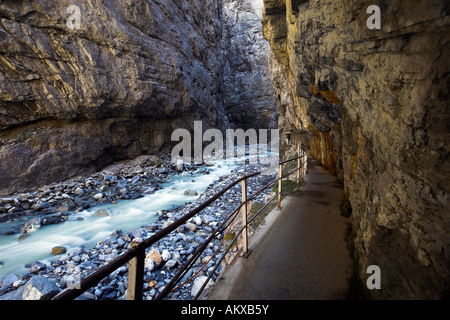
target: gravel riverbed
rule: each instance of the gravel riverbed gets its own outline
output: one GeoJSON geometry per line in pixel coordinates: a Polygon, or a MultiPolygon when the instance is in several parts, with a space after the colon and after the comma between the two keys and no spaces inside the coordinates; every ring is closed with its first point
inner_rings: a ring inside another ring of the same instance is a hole
{"type": "MultiPolygon", "coordinates": [[[[2,227],[2,234],[14,237],[19,241],[51,224],[65,223],[70,215],[103,204],[115,205],[116,201],[138,199],[159,190],[171,175],[177,174],[194,178],[209,174],[214,165],[206,163],[199,165],[173,165],[168,161],[152,156],[141,156],[133,160],[114,164],[89,177],[81,177],[41,187],[26,193],[0,198],[0,220],[2,227]],[[10,223],[12,227],[6,228],[10,223]]],[[[25,266],[29,271],[21,274],[9,273],[0,280],[0,300],[47,299],[67,287],[72,285],[125,252],[133,241],[141,241],[151,236],[180,218],[244,174],[262,170],[259,164],[245,164],[233,169],[231,173],[214,180],[196,200],[174,208],[157,212],[157,218],[155,222],[138,227],[128,232],[124,232],[119,228],[100,241],[92,249],[82,246],[68,253],[65,247],[56,244],[52,250],[53,258],[46,261],[35,261],[25,266]]],[[[144,281],[144,299],[151,300],[159,293],[172,278],[178,270],[192,255],[195,250],[211,233],[239,204],[241,197],[241,185],[237,184],[223,196],[186,223],[146,250],[144,281]]],[[[168,296],[169,299],[192,299],[205,280],[207,273],[211,272],[224,250],[224,246],[217,250],[222,239],[218,237],[213,240],[181,282],[189,278],[207,262],[216,250],[217,252],[202,271],[188,283],[168,296]]],[[[79,299],[103,300],[126,299],[128,263],[101,281],[98,285],[85,292],[79,299]]],[[[248,194],[251,194],[273,179],[276,175],[259,175],[248,180],[248,194]]],[[[97,209],[94,214],[100,217],[106,217],[112,213],[105,209],[97,209]]],[[[270,187],[258,197],[257,201],[264,202],[271,192],[270,187]]],[[[217,277],[222,271],[220,266],[208,285],[212,285],[217,277]]],[[[196,190],[185,190],[186,196],[196,196],[196,190]]]]}

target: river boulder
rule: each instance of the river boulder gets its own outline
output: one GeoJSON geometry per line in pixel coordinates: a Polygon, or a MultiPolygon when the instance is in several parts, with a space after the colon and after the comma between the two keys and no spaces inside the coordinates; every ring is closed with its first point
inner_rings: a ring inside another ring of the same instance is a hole
{"type": "Polygon", "coordinates": [[[41,225],[41,218],[37,217],[31,219],[22,226],[20,230],[21,233],[30,233],[40,229],[41,225]]]}
{"type": "Polygon", "coordinates": [[[188,189],[184,191],[184,195],[191,196],[197,196],[198,194],[199,193],[195,190],[191,189],[188,189]]]}
{"type": "Polygon", "coordinates": [[[56,284],[56,283],[49,279],[40,275],[38,275],[31,278],[30,280],[25,286],[22,296],[23,300],[49,300],[59,293],[61,290],[56,284]]]}

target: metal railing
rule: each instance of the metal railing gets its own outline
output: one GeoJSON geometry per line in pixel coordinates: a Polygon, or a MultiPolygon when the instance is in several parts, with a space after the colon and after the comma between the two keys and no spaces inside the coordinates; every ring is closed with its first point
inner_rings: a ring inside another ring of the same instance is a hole
{"type": "Polygon", "coordinates": [[[184,216],[148,238],[140,242],[134,242],[130,243],[130,249],[83,279],[73,287],[64,289],[51,300],[73,300],[97,284],[124,264],[129,262],[128,275],[127,300],[142,300],[146,249],[175,230],[215,201],[238,183],[242,183],[242,200],[237,208],[213,230],[209,237],[202,242],[184,265],[180,269],[154,300],[160,300],[190,281],[206,266],[222,245],[233,223],[241,211],[242,219],[242,227],[237,233],[229,246],[224,251],[198,292],[194,298],[196,301],[223,260],[242,234],[242,257],[247,257],[249,253],[248,246],[248,228],[250,223],[277,197],[277,208],[281,209],[282,180],[297,171],[296,180],[284,189],[290,188],[295,182],[297,185],[295,190],[299,190],[300,182],[306,176],[307,159],[305,151],[299,146],[297,157],[279,163],[278,177],[247,198],[247,179],[257,176],[261,171],[242,176],[230,184],[184,216]],[[175,287],[187,274],[197,259],[203,252],[212,240],[224,232],[221,243],[210,258],[208,262],[204,263],[203,267],[182,284],[175,287]],[[249,203],[266,189],[273,186],[278,182],[278,192],[248,220],[248,213],[249,203]],[[283,176],[283,166],[297,159],[297,167],[283,176]]]}

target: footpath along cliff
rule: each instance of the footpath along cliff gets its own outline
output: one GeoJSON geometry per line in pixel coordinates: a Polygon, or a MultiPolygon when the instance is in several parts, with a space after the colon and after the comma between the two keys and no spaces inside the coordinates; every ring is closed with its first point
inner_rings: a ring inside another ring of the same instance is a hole
{"type": "Polygon", "coordinates": [[[382,276],[382,290],[372,290],[365,293],[372,298],[391,298],[424,299],[448,297],[450,278],[450,265],[449,164],[448,157],[450,148],[448,99],[449,69],[449,3],[445,1],[362,1],[264,0],[263,32],[271,47],[269,54],[271,75],[280,114],[279,128],[302,142],[321,163],[344,181],[347,200],[345,206],[351,215],[352,223],[356,274],[365,284],[366,270],[369,265],[379,265],[382,276]],[[369,29],[366,24],[370,14],[365,13],[369,4],[379,6],[381,14],[381,29],[369,29]]]}

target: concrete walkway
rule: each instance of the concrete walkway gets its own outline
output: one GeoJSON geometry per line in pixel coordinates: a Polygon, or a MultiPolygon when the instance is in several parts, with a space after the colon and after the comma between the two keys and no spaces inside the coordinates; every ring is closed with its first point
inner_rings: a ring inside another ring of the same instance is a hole
{"type": "Polygon", "coordinates": [[[237,258],[227,270],[208,295],[208,300],[283,300],[318,299],[346,299],[349,287],[349,280],[352,274],[352,260],[346,245],[346,237],[350,225],[349,220],[340,215],[340,207],[344,196],[343,185],[333,176],[329,174],[314,160],[309,160],[307,176],[301,190],[292,196],[286,197],[282,203],[282,211],[274,210],[267,217],[265,223],[249,240],[249,247],[252,251],[248,258],[237,258]]]}

